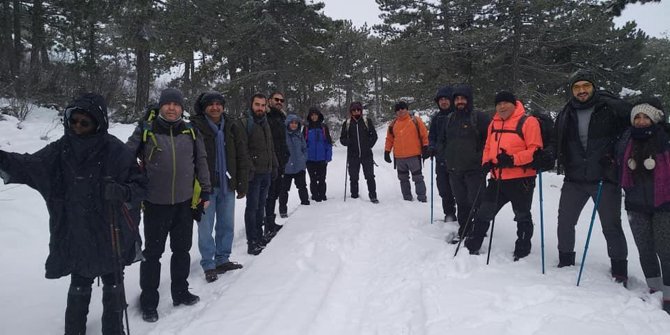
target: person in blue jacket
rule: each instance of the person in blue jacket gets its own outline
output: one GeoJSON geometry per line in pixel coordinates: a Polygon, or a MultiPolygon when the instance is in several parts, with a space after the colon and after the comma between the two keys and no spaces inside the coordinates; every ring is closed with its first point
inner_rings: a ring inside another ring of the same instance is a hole
{"type": "Polygon", "coordinates": [[[306,172],[307,150],[306,143],[300,129],[302,123],[299,117],[293,113],[287,116],[285,123],[287,128],[286,135],[286,142],[289,154],[289,157],[284,170],[284,175],[282,178],[282,186],[279,198],[279,207],[280,217],[284,218],[288,217],[287,211],[288,193],[291,187],[291,183],[294,181],[299,193],[299,197],[302,205],[310,205],[309,196],[306,185],[306,172]]]}
{"type": "Polygon", "coordinates": [[[327,188],[326,183],[327,165],[332,159],[332,139],[328,127],[324,122],[324,117],[317,107],[311,107],[308,112],[306,123],[304,129],[305,138],[307,146],[307,169],[310,179],[310,192],[312,195],[311,199],[318,202],[327,200],[326,191],[327,188]]]}

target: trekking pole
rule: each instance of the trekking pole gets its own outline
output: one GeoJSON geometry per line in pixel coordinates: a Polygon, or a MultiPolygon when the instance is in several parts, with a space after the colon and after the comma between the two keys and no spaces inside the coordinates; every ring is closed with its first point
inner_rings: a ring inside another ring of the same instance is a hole
{"type": "Polygon", "coordinates": [[[540,221],[541,235],[540,233],[541,239],[541,258],[542,270],[542,274],[545,274],[545,255],[544,232],[544,224],[543,205],[542,172],[541,170],[538,171],[539,185],[539,189],[540,211],[540,221]]]}
{"type": "Polygon", "coordinates": [[[601,179],[598,184],[598,188],[596,198],[594,201],[594,208],[592,214],[589,228],[586,241],[579,272],[577,283],[577,286],[579,286],[584,266],[585,261],[590,240],[595,219],[596,214],[599,204],[601,196],[602,190],[603,181],[601,179]]]}
{"type": "Polygon", "coordinates": [[[434,168],[434,159],[431,155],[430,161],[431,159],[430,179],[431,177],[431,189],[430,208],[430,221],[432,225],[433,223],[434,218],[433,213],[434,215],[433,208],[433,203],[434,195],[433,184],[434,178],[433,174],[434,168]]]}
{"type": "MultiPolygon", "coordinates": [[[[493,237],[495,222],[495,216],[494,216],[491,223],[491,230],[487,255],[487,260],[486,264],[489,265],[493,237]]],[[[498,208],[499,195],[500,191],[500,184],[502,176],[502,168],[499,168],[499,173],[498,177],[496,181],[496,185],[495,204],[496,208],[498,208]]]]}
{"type": "MultiPolygon", "coordinates": [[[[472,217],[476,207],[475,205],[477,202],[479,198],[482,188],[485,183],[486,179],[485,175],[480,182],[477,192],[474,199],[473,204],[469,212],[463,232],[464,235],[467,230],[468,226],[469,226],[472,219],[472,217]]],[[[458,243],[453,257],[455,258],[457,255],[459,251],[461,244],[463,240],[464,236],[459,236],[460,238],[458,243]]]]}
{"type": "MultiPolygon", "coordinates": [[[[120,241],[120,230],[118,226],[116,212],[119,203],[115,201],[108,201],[107,204],[110,221],[110,228],[112,248],[113,254],[116,261],[115,281],[119,288],[120,289],[116,297],[118,304],[117,306],[122,306],[124,313],[120,315],[120,324],[122,327],[124,315],[126,322],[126,327],[127,335],[130,335],[128,312],[128,306],[125,295],[125,286],[123,282],[123,270],[120,241]]],[[[105,177],[105,180],[109,182],[113,182],[111,177],[105,177]]]]}
{"type": "Polygon", "coordinates": [[[348,155],[346,160],[345,167],[345,177],[344,184],[345,182],[344,193],[344,202],[346,202],[347,194],[347,188],[348,170],[348,155]]]}

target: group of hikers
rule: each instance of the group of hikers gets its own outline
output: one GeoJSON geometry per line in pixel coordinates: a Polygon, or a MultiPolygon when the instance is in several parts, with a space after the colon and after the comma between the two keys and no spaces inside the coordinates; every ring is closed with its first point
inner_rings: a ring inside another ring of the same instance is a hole
{"type": "MultiPolygon", "coordinates": [[[[224,95],[215,91],[203,92],[195,100],[190,122],[184,119],[185,101],[180,90],[169,88],[162,91],[157,105],[151,107],[125,144],[107,132],[109,124],[105,99],[97,93],[83,93],[64,110],[64,136],[31,155],[0,151],[0,177],[7,183],[25,183],[43,195],[49,211],[50,241],[46,269],[46,278],[71,277],[65,316],[65,334],[84,334],[94,278],[103,279],[102,334],[124,334],[123,315],[126,305],[122,268],[140,260],[140,307],[144,321],[157,322],[161,265],[160,259],[170,237],[170,291],[174,306],[196,304],[200,298],[189,291],[190,257],[194,219],[197,223],[200,262],[207,282],[216,281],[220,275],[243,266],[230,259],[234,233],[235,199],[247,198],[244,216],[248,254],[259,255],[282,228],[276,221],[277,200],[280,217],[288,217],[288,196],[292,182],[296,185],[301,206],[326,200],[326,169],[331,160],[333,141],[321,111],[312,106],[304,119],[285,112],[285,96],[280,92],[252,95],[247,112],[239,119],[226,114],[224,95]],[[144,250],[138,232],[139,212],[143,210],[144,250]],[[310,180],[308,192],[306,174],[310,180]]],[[[422,168],[424,159],[432,159],[445,222],[458,222],[458,232],[448,240],[460,246],[461,241],[473,256],[478,254],[498,211],[510,201],[518,229],[513,255],[515,261],[530,255],[534,225],[530,211],[537,174],[555,168],[565,176],[558,208],[558,268],[575,265],[575,225],[589,197],[595,201],[611,262],[611,276],[618,282],[627,285],[627,245],[621,221],[621,194],[625,191],[625,205],[649,290],[663,292],[663,309],[670,314],[670,142],[666,116],[658,98],[644,98],[632,105],[598,87],[591,72],[580,70],[569,81],[571,97],[554,122],[527,115],[522,102],[510,91],[497,92],[493,117],[474,108],[472,89],[467,85],[440,87],[434,99],[439,111],[433,115],[428,128],[403,100],[394,105],[396,115],[387,128],[383,160],[395,165],[403,200],[413,201],[410,176],[419,202],[428,202],[422,168]]],[[[372,149],[378,138],[373,121],[364,115],[361,101],[349,104],[349,117],[342,123],[340,143],[346,147],[350,198],[359,198],[359,174],[362,167],[370,202],[378,203],[372,149]]]]}

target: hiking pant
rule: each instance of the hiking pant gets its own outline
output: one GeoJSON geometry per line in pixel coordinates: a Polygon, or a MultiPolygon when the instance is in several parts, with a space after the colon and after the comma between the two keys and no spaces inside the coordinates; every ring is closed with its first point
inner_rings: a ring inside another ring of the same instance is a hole
{"type": "Polygon", "coordinates": [[[436,179],[436,183],[439,195],[442,200],[442,207],[444,215],[456,215],[456,204],[449,180],[449,173],[444,160],[435,159],[436,166],[435,167],[436,179]]]}
{"type": "MultiPolygon", "coordinates": [[[[71,281],[68,293],[66,310],[65,315],[65,334],[86,334],[86,329],[87,317],[91,297],[92,285],[95,279],[81,276],[72,272],[71,277],[71,281]]],[[[102,335],[117,335],[122,333],[123,327],[123,311],[126,305],[123,288],[116,278],[116,273],[111,273],[100,276],[103,283],[103,290],[102,301],[103,305],[102,322],[102,335]]],[[[123,282],[122,277],[119,282],[123,282]]]]}
{"type": "Polygon", "coordinates": [[[359,178],[359,174],[361,166],[367,183],[369,198],[377,198],[374,171],[374,164],[373,155],[362,157],[348,157],[348,171],[350,176],[351,196],[358,196],[359,192],[358,182],[359,178]]]}
{"type": "Polygon", "coordinates": [[[309,174],[310,180],[310,191],[313,200],[319,201],[327,199],[326,194],[326,185],[327,161],[307,161],[307,170],[309,174]]]}
{"type": "Polygon", "coordinates": [[[155,204],[145,201],[144,227],[145,247],[143,254],[145,260],[140,263],[140,285],[141,289],[140,302],[142,309],[156,309],[159,301],[158,287],[159,289],[161,267],[160,258],[165,250],[165,246],[168,234],[170,238],[170,248],[172,252],[170,267],[171,281],[171,293],[173,298],[188,290],[188,278],[190,271],[190,250],[192,245],[193,219],[190,205],[191,199],[172,205],[165,205],[155,204]]]}
{"type": "Polygon", "coordinates": [[[271,178],[266,198],[264,201],[265,210],[264,211],[265,215],[274,217],[276,204],[282,189],[282,180],[284,168],[282,166],[277,174],[277,178],[271,178]]]}
{"type": "Polygon", "coordinates": [[[514,214],[514,220],[517,224],[517,238],[514,252],[518,255],[526,255],[530,253],[531,245],[531,240],[533,233],[533,225],[531,211],[534,188],[535,188],[535,177],[525,177],[516,179],[504,180],[490,179],[487,188],[483,191],[481,203],[477,211],[473,222],[474,226],[472,231],[466,241],[466,247],[470,250],[479,250],[489,228],[491,222],[503,206],[509,202],[511,203],[514,214]]]}
{"type": "Polygon", "coordinates": [[[670,212],[641,213],[641,212],[628,211],[628,218],[635,242],[638,249],[641,266],[649,287],[650,288],[657,291],[662,290],[664,294],[663,298],[670,301],[670,212]]]}
{"type": "MultiPolygon", "coordinates": [[[[595,199],[598,191],[598,183],[580,183],[569,181],[564,181],[559,202],[557,236],[558,234],[558,250],[563,253],[574,252],[575,242],[575,228],[582,210],[589,199],[595,199]]],[[[621,187],[604,181],[599,204],[597,210],[604,236],[606,240],[608,256],[613,260],[627,260],[627,245],[621,222],[621,187]]]]}
{"type": "Polygon", "coordinates": [[[263,236],[263,226],[265,211],[264,205],[266,202],[271,181],[271,173],[259,173],[253,174],[253,178],[249,180],[247,198],[246,196],[245,221],[245,227],[247,238],[247,243],[251,245],[252,244],[260,241],[263,236]]]}
{"type": "Polygon", "coordinates": [[[479,199],[476,200],[478,189],[485,181],[485,177],[480,170],[472,170],[470,171],[450,171],[449,176],[449,182],[454,194],[456,203],[458,207],[458,221],[459,225],[458,236],[465,237],[473,227],[467,223],[468,216],[472,207],[478,207],[479,199]]]}
{"type": "Polygon", "coordinates": [[[415,157],[403,158],[396,158],[395,162],[402,195],[404,200],[412,200],[412,197],[410,181],[410,173],[415,186],[418,201],[426,201],[426,187],[422,171],[421,156],[413,156],[415,157]]]}
{"type": "Polygon", "coordinates": [[[280,214],[287,214],[287,209],[288,195],[291,187],[291,183],[294,182],[298,190],[299,196],[301,203],[309,203],[309,195],[307,190],[306,181],[306,174],[305,169],[295,174],[284,174],[282,181],[282,191],[279,198],[279,210],[280,214]]]}

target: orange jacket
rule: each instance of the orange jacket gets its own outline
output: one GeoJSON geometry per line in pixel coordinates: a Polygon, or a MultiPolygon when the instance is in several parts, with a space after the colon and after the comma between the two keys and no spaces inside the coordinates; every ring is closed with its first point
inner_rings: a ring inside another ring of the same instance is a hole
{"type": "MultiPolygon", "coordinates": [[[[504,180],[535,176],[537,172],[529,166],[523,166],[532,162],[534,152],[539,148],[543,148],[540,125],[536,118],[532,117],[528,117],[522,126],[523,140],[516,132],[516,128],[519,121],[524,114],[525,116],[525,110],[520,101],[517,101],[515,110],[507,120],[503,120],[496,112],[488,128],[488,134],[482,158],[482,164],[491,161],[497,165],[497,155],[504,150],[509,155],[513,156],[514,167],[502,169],[500,177],[504,180]],[[508,132],[497,132],[493,130],[504,130],[508,132]]],[[[498,179],[499,170],[495,168],[491,176],[498,179]]]]}
{"type": "Polygon", "coordinates": [[[404,116],[396,118],[393,122],[391,134],[391,126],[387,132],[385,146],[385,151],[389,151],[393,150],[394,157],[399,158],[407,158],[421,155],[423,146],[427,146],[429,142],[427,129],[421,118],[417,116],[411,116],[417,121],[416,125],[411,119],[409,114],[404,116]],[[417,135],[417,127],[419,132],[417,135]]]}

